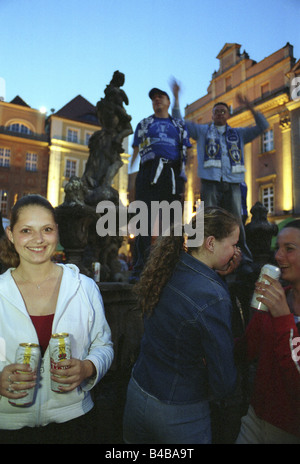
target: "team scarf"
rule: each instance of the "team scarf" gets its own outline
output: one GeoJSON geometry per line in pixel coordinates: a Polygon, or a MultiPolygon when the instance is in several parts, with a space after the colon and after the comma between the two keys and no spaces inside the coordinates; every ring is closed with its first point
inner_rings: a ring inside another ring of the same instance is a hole
{"type": "MultiPolygon", "coordinates": [[[[213,122],[207,131],[205,144],[204,165],[205,168],[212,167],[221,167],[221,163],[222,149],[220,138],[220,134],[213,122]]],[[[227,155],[229,156],[232,172],[233,173],[245,172],[243,155],[242,154],[240,139],[239,135],[236,129],[229,127],[231,126],[226,125],[225,134],[225,140],[227,148],[227,155]]]]}

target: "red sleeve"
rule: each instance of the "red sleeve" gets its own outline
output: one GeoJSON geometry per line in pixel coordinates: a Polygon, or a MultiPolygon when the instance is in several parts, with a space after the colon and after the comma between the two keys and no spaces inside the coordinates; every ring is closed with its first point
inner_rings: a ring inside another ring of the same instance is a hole
{"type": "MultiPolygon", "coordinates": [[[[292,389],[296,387],[299,389],[298,392],[300,392],[300,347],[299,349],[300,339],[300,335],[294,320],[294,316],[290,313],[289,315],[272,318],[272,322],[274,330],[275,342],[274,354],[277,360],[279,366],[282,371],[286,384],[292,389]]],[[[293,390],[293,394],[295,394],[295,390],[293,390]]]]}
{"type": "Polygon", "coordinates": [[[278,362],[279,369],[282,373],[283,384],[287,394],[295,406],[296,415],[300,416],[300,336],[299,331],[295,323],[294,317],[291,313],[290,315],[273,318],[273,324],[276,340],[274,354],[278,362]]]}

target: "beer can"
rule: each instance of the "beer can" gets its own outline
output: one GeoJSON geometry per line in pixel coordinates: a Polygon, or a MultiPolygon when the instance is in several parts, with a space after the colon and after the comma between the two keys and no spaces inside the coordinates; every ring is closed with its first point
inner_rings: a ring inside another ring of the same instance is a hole
{"type": "MultiPolygon", "coordinates": [[[[56,333],[52,335],[49,343],[50,357],[51,369],[56,369],[61,372],[61,374],[54,375],[58,378],[63,378],[62,371],[67,368],[62,366],[61,367],[60,363],[65,360],[71,358],[71,349],[70,338],[68,333],[56,333]]],[[[64,386],[66,385],[55,381],[51,379],[51,390],[60,393],[65,393],[59,389],[60,386],[64,386]]]]}
{"type": "MultiPolygon", "coordinates": [[[[278,267],[268,264],[267,264],[262,267],[259,277],[258,282],[268,283],[270,282],[263,278],[263,275],[267,275],[273,278],[274,279],[278,280],[280,276],[280,270],[278,267]]],[[[255,309],[262,311],[268,311],[268,310],[267,306],[263,303],[257,300],[257,297],[263,296],[254,291],[250,306],[255,309]]]]}
{"type": "Polygon", "coordinates": [[[100,282],[100,270],[101,266],[100,262],[95,262],[92,264],[93,272],[93,277],[95,282],[100,282]]]}
{"type": "MultiPolygon", "coordinates": [[[[17,349],[15,358],[15,362],[20,364],[29,364],[33,371],[37,370],[39,366],[41,355],[40,348],[38,344],[30,343],[20,343],[17,349]]],[[[36,388],[32,388],[26,389],[19,391],[21,393],[26,392],[27,396],[21,398],[15,399],[9,399],[9,403],[15,406],[28,406],[34,402],[34,396],[36,392],[36,388]]],[[[26,380],[21,382],[15,382],[13,383],[24,384],[24,388],[27,384],[26,380]]],[[[28,374],[28,372],[19,370],[18,373],[28,374]]]]}

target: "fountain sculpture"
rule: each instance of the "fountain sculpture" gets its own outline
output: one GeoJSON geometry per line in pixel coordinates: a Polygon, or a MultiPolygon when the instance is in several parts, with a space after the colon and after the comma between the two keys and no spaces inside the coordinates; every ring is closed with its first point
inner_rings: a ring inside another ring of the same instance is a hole
{"type": "Polygon", "coordinates": [[[97,110],[97,115],[101,128],[92,135],[89,142],[89,156],[84,173],[81,178],[75,176],[71,177],[65,188],[65,201],[56,208],[57,212],[61,244],[65,250],[67,261],[72,262],[78,266],[81,272],[89,276],[93,276],[92,262],[101,262],[101,281],[122,281],[124,278],[120,271],[120,264],[118,260],[118,251],[122,243],[123,237],[116,236],[112,237],[107,235],[103,237],[97,236],[96,225],[100,213],[96,213],[96,207],[99,202],[106,200],[113,202],[117,212],[119,205],[119,194],[111,185],[114,177],[123,164],[120,154],[124,151],[122,144],[124,138],[132,134],[131,117],[127,113],[123,105],[129,103],[126,93],[120,87],[125,83],[125,75],[116,70],[111,81],[104,91],[105,96],[99,100],[96,106],[97,110]]]}

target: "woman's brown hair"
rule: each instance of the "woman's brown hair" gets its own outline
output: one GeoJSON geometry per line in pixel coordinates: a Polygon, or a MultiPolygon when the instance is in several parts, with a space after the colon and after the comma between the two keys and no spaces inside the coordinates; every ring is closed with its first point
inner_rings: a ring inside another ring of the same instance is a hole
{"type": "MultiPolygon", "coordinates": [[[[43,207],[50,211],[56,223],[56,217],[55,210],[51,204],[47,199],[40,195],[36,194],[31,194],[23,197],[16,202],[11,211],[10,222],[10,227],[11,231],[12,231],[19,218],[21,210],[26,207],[35,205],[43,207]]],[[[17,267],[20,261],[18,253],[17,253],[13,244],[7,237],[6,234],[0,239],[0,261],[7,267],[17,267]]]]}
{"type": "MultiPolygon", "coordinates": [[[[177,236],[172,233],[168,236],[159,237],[154,244],[139,281],[135,286],[134,290],[137,296],[139,306],[144,313],[151,314],[158,302],[162,291],[164,287],[170,279],[179,260],[180,255],[182,251],[189,253],[195,248],[189,247],[188,250],[185,246],[185,233],[183,228],[183,232],[181,236],[177,236]]],[[[208,207],[204,209],[204,238],[213,236],[218,240],[222,240],[231,234],[235,227],[240,225],[239,220],[229,212],[219,207],[208,207]]],[[[192,228],[195,230],[197,219],[195,215],[192,220],[192,228]]]]}

